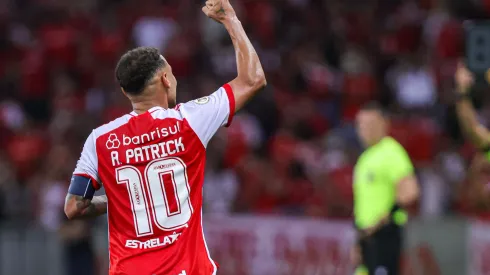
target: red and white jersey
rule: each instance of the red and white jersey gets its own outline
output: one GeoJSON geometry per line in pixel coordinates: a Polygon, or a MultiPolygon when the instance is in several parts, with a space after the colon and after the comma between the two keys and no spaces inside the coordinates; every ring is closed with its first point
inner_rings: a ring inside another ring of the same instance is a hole
{"type": "Polygon", "coordinates": [[[230,86],[226,84],[211,95],[179,105],[173,109],[155,107],[140,115],[132,112],[96,129],[91,133],[86,142],[74,173],[91,178],[95,188],[99,189],[103,184],[108,200],[108,211],[110,266],[109,274],[118,275],[210,275],[216,273],[217,267],[210,257],[203,235],[201,210],[206,148],[207,144],[219,128],[230,124],[234,114],[235,102],[230,86]]]}

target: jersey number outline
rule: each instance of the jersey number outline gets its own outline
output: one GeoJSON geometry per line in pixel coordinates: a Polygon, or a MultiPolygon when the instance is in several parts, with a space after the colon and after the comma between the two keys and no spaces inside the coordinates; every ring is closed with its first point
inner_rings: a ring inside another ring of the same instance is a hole
{"type": "Polygon", "coordinates": [[[153,234],[153,228],[150,216],[151,214],[154,223],[160,230],[169,231],[187,226],[193,212],[192,205],[190,201],[190,191],[185,163],[180,158],[172,157],[159,159],[154,160],[147,165],[144,172],[145,177],[144,180],[140,172],[136,167],[129,165],[116,168],[116,180],[118,184],[125,184],[128,191],[129,199],[133,216],[136,235],[138,237],[145,236],[153,234]]]}

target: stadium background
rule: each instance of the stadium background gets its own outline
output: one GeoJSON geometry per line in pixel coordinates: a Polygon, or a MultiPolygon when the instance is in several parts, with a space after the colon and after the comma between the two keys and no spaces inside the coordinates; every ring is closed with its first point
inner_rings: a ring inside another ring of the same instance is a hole
{"type": "MultiPolygon", "coordinates": [[[[205,228],[212,254],[221,265],[223,275],[298,274],[338,275],[349,274],[348,254],[352,238],[350,215],[352,211],[352,166],[361,150],[351,121],[360,105],[372,99],[379,100],[394,113],[391,132],[406,148],[415,164],[422,189],[422,198],[412,212],[416,217],[408,227],[404,274],[423,275],[471,275],[490,274],[490,229],[486,223],[490,213],[477,199],[490,174],[474,149],[462,140],[453,109],[453,75],[464,37],[461,20],[465,18],[485,18],[490,12],[490,0],[274,0],[233,0],[234,5],[260,56],[270,85],[238,115],[230,129],[220,131],[209,146],[205,191],[205,228]]],[[[0,0],[0,275],[46,274],[55,275],[73,274],[65,271],[68,266],[83,274],[107,274],[107,235],[104,217],[94,221],[65,221],[62,204],[70,177],[84,141],[91,129],[129,111],[131,107],[115,85],[113,70],[118,57],[127,49],[140,45],[159,47],[172,65],[179,82],[178,97],[180,102],[207,95],[235,75],[233,47],[225,29],[200,14],[201,1],[129,0],[0,0]],[[89,266],[95,266],[96,272],[89,272],[89,266]]],[[[488,92],[476,99],[482,121],[490,124],[490,104],[488,92]]]]}

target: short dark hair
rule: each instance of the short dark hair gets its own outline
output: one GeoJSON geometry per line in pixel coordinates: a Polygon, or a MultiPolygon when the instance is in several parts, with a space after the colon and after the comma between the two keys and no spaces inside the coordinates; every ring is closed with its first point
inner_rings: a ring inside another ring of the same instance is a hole
{"type": "Polygon", "coordinates": [[[117,64],[115,74],[116,74],[116,78],[123,90],[127,93],[134,95],[138,95],[145,89],[149,82],[158,70],[166,66],[166,63],[159,52],[158,49],[149,47],[140,47],[129,51],[123,55],[117,64]]]}
{"type": "Polygon", "coordinates": [[[363,105],[360,110],[363,111],[375,111],[379,112],[382,116],[387,116],[388,114],[387,110],[378,102],[376,101],[370,101],[363,105]]]}

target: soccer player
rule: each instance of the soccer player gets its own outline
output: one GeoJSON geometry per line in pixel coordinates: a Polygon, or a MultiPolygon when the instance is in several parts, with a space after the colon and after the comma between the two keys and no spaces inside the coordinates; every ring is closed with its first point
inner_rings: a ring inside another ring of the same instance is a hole
{"type": "Polygon", "coordinates": [[[230,125],[235,112],[241,109],[247,101],[267,84],[258,56],[228,0],[208,0],[202,10],[209,17],[224,25],[231,37],[236,53],[238,76],[208,96],[176,106],[176,81],[171,67],[156,49],[143,47],[132,50],[123,55],[116,68],[116,76],[123,92],[132,103],[133,111],[92,131],[85,144],[72,178],[65,204],[65,213],[71,219],[108,214],[110,263],[109,274],[134,275],[207,275],[216,274],[217,266],[210,257],[203,235],[201,210],[206,146],[219,127],[230,125]],[[94,192],[103,185],[107,196],[94,196],[94,192]]]}
{"type": "Polygon", "coordinates": [[[413,166],[404,148],[394,139],[387,135],[389,122],[380,106],[376,103],[369,103],[360,110],[356,119],[358,133],[362,142],[366,148],[359,158],[355,166],[353,190],[354,196],[354,216],[355,224],[358,234],[358,240],[353,255],[361,266],[357,271],[356,275],[367,274],[371,275],[380,274],[386,274],[393,275],[400,274],[399,267],[402,248],[402,228],[407,219],[405,208],[416,201],[419,195],[419,190],[413,166]]]}
{"type": "Polygon", "coordinates": [[[455,74],[456,90],[459,96],[456,106],[457,112],[462,129],[475,146],[485,154],[490,161],[490,134],[489,130],[479,123],[477,116],[470,99],[469,94],[474,82],[474,78],[471,72],[461,63],[460,63],[455,74]]]}

